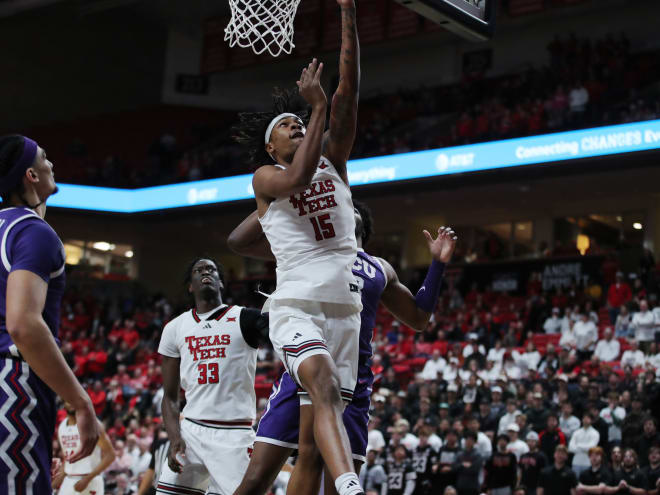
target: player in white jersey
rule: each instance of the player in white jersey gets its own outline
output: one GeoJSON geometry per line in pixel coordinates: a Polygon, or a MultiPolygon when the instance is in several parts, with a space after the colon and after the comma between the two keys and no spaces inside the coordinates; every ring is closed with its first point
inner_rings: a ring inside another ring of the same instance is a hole
{"type": "MultiPolygon", "coordinates": [[[[275,113],[242,114],[237,136],[238,141],[250,145],[254,162],[260,164],[252,180],[259,220],[277,262],[277,287],[267,303],[270,314],[270,339],[288,371],[306,395],[301,395],[300,444],[317,444],[340,495],[354,495],[364,493],[354,470],[350,447],[342,420],[343,400],[350,401],[356,383],[361,302],[358,285],[351,269],[357,253],[354,216],[346,165],[355,139],[360,72],[355,0],[337,0],[342,15],[342,35],[338,87],[333,97],[329,130],[324,133],[327,102],[320,80],[323,66],[314,59],[303,71],[297,84],[299,93],[312,108],[307,127],[289,104],[288,95],[276,95],[275,113]]],[[[288,485],[291,493],[313,493],[310,478],[296,468],[288,485]]]]}
{"type": "Polygon", "coordinates": [[[224,287],[221,265],[207,257],[194,260],[186,273],[186,284],[195,301],[193,309],[180,315],[168,323],[163,330],[158,352],[162,355],[162,371],[165,394],[162,403],[163,420],[170,440],[167,462],[162,469],[157,486],[157,493],[194,495],[199,494],[229,495],[237,488],[247,467],[255,436],[251,426],[256,416],[256,400],[254,386],[258,344],[267,339],[268,317],[259,310],[222,304],[221,292],[224,287]],[[186,404],[182,412],[179,408],[179,389],[185,390],[186,404]]]}
{"type": "Polygon", "coordinates": [[[67,460],[71,454],[78,451],[81,446],[80,434],[78,429],[75,410],[69,403],[64,404],[67,415],[57,428],[58,439],[64,460],[63,468],[60,472],[58,477],[53,480],[53,487],[58,488],[58,495],[72,495],[76,494],[93,495],[104,495],[104,484],[102,473],[115,461],[116,455],[109,438],[102,425],[99,423],[100,436],[97,444],[90,455],[72,463],[67,460]]]}

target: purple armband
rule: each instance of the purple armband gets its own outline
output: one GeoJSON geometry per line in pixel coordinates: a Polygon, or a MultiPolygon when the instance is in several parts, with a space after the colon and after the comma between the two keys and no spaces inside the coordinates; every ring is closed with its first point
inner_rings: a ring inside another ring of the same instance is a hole
{"type": "Polygon", "coordinates": [[[415,298],[416,306],[428,313],[432,313],[435,307],[440,291],[442,283],[442,279],[445,267],[444,263],[433,260],[429,268],[426,277],[422,286],[417,293],[415,298]]]}

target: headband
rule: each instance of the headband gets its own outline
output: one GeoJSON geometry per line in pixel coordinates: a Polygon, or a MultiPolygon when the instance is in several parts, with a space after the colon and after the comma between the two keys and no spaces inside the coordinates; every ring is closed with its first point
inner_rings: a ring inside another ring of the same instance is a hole
{"type": "Polygon", "coordinates": [[[265,135],[265,144],[269,144],[271,134],[274,127],[278,122],[285,118],[292,117],[299,119],[301,118],[297,115],[292,113],[282,113],[277,116],[273,118],[267,128],[265,135]]]}
{"type": "Polygon", "coordinates": [[[36,142],[31,139],[21,135],[24,141],[24,147],[21,156],[11,168],[7,175],[0,178],[0,196],[5,197],[19,184],[25,172],[34,162],[37,154],[38,146],[36,142]]]}

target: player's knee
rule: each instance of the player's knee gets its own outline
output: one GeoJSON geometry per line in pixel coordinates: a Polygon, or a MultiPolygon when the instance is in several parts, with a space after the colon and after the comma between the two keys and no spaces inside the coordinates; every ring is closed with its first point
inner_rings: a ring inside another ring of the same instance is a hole
{"type": "Polygon", "coordinates": [[[339,380],[335,373],[330,373],[322,379],[317,380],[313,387],[313,390],[308,390],[313,404],[340,405],[342,401],[341,396],[339,380]]]}
{"type": "Polygon", "coordinates": [[[298,444],[298,462],[302,463],[306,470],[320,470],[323,465],[323,459],[315,443],[313,442],[303,442],[298,444]]]}

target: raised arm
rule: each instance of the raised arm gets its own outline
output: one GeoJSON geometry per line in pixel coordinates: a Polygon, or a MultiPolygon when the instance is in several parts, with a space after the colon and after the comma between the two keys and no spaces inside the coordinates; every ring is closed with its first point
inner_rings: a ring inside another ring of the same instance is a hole
{"type": "Polygon", "coordinates": [[[230,249],[237,254],[247,257],[269,261],[276,261],[273,255],[268,241],[263,231],[260,223],[258,219],[258,211],[254,211],[235,228],[230,234],[227,242],[230,249]]]}
{"type": "MultiPolygon", "coordinates": [[[[294,155],[291,165],[283,169],[272,166],[263,166],[256,171],[253,177],[253,187],[258,200],[262,199],[285,198],[310,184],[320,160],[327,104],[327,100],[320,82],[323,65],[318,63],[316,58],[302,72],[300,79],[297,83],[300,95],[313,107],[303,140],[294,155]]],[[[288,125],[299,125],[302,130],[302,125],[289,123],[288,125]]],[[[267,152],[272,153],[267,146],[267,152]]],[[[293,128],[290,132],[297,132],[293,128]]],[[[282,126],[288,124],[281,122],[282,126]]],[[[269,142],[268,146],[273,146],[269,142]]]]}
{"type": "Polygon", "coordinates": [[[170,440],[170,447],[168,453],[167,461],[171,470],[175,472],[181,472],[182,468],[182,464],[176,458],[177,454],[185,455],[186,446],[181,436],[180,423],[179,393],[180,389],[180,358],[167,357],[163,355],[161,367],[164,391],[164,395],[162,401],[162,414],[164,425],[170,440]]]}
{"type": "Polygon", "coordinates": [[[437,238],[433,239],[429,232],[424,231],[433,260],[422,287],[415,297],[399,280],[396,272],[389,263],[381,259],[387,279],[387,284],[381,299],[385,307],[399,320],[418,331],[422,331],[428,323],[435,306],[440,291],[445,264],[449,262],[454,251],[457,238],[451,229],[442,227],[438,232],[437,238]]]}
{"type": "Polygon", "coordinates": [[[339,69],[339,83],[336,91],[332,99],[329,129],[326,133],[324,145],[324,153],[333,164],[344,181],[348,184],[346,165],[355,141],[360,78],[360,50],[357,29],[355,0],[336,0],[341,8],[342,27],[339,69]]]}

